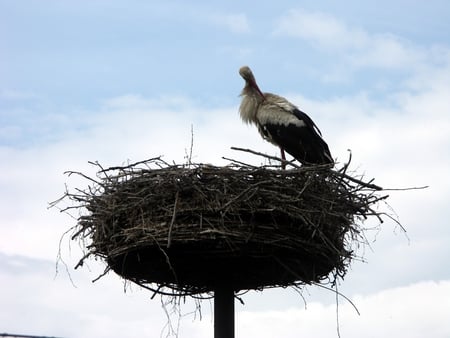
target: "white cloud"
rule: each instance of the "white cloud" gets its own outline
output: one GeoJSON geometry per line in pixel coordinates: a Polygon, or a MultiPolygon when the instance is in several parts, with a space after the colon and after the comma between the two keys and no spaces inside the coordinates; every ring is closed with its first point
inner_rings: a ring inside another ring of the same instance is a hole
{"type": "MultiPolygon", "coordinates": [[[[355,297],[354,302],[362,315],[358,316],[350,304],[341,300],[339,306],[339,324],[341,336],[350,338],[355,337],[423,337],[427,336],[443,338],[450,334],[450,325],[446,318],[450,310],[450,301],[441,295],[450,294],[450,281],[433,282],[429,281],[399,288],[384,290],[375,294],[355,297]]],[[[278,336],[285,337],[313,336],[318,337],[332,337],[337,336],[336,327],[336,305],[326,306],[313,302],[308,304],[306,309],[294,308],[283,311],[251,312],[242,311],[237,317],[239,336],[272,337],[278,336]]]]}
{"type": "Polygon", "coordinates": [[[249,33],[250,31],[250,25],[246,15],[241,13],[242,14],[230,14],[221,16],[217,15],[214,19],[217,23],[226,27],[232,32],[235,33],[249,33]]]}
{"type": "Polygon", "coordinates": [[[13,89],[0,89],[0,98],[3,100],[32,100],[37,99],[40,97],[38,95],[32,92],[15,90],[13,89]]]}
{"type": "Polygon", "coordinates": [[[301,38],[310,41],[320,47],[340,50],[349,49],[359,49],[367,44],[368,36],[364,31],[347,27],[344,23],[332,16],[321,12],[309,12],[301,9],[288,11],[289,13],[280,18],[274,31],[274,35],[283,35],[301,38]]]}
{"type": "Polygon", "coordinates": [[[239,46],[239,47],[232,45],[226,45],[218,48],[218,52],[222,55],[233,60],[234,59],[239,60],[239,62],[247,62],[248,59],[254,54],[254,50],[252,48],[239,46]]]}
{"type": "Polygon", "coordinates": [[[53,262],[28,259],[18,256],[6,256],[0,254],[0,283],[9,288],[2,288],[0,295],[2,302],[2,308],[9,311],[1,311],[0,318],[3,332],[64,337],[125,337],[156,336],[162,331],[167,321],[166,317],[157,297],[151,302],[149,293],[135,292],[129,289],[126,295],[123,291],[122,281],[110,275],[95,283],[90,282],[101,271],[96,264],[91,264],[91,272],[84,270],[70,271],[76,287],[72,285],[65,271],[60,271],[55,279],[55,266],[53,262]],[[27,320],[23,321],[25,315],[27,320]]]}
{"type": "Polygon", "coordinates": [[[300,9],[290,11],[279,19],[273,33],[277,36],[286,36],[298,38],[307,41],[317,48],[323,49],[333,54],[335,58],[339,56],[346,65],[347,77],[350,70],[367,67],[373,67],[387,69],[398,69],[407,70],[413,67],[419,67],[426,57],[427,51],[412,44],[406,40],[392,34],[384,33],[370,33],[359,27],[352,27],[333,16],[322,12],[313,12],[300,9]]]}
{"type": "Polygon", "coordinates": [[[175,112],[181,109],[185,110],[190,107],[191,107],[195,104],[189,98],[180,96],[164,96],[156,98],[146,98],[141,95],[133,94],[127,94],[107,99],[103,103],[103,109],[108,110],[119,111],[128,110],[126,111],[145,110],[170,110],[175,112]]]}
{"type": "Polygon", "coordinates": [[[183,13],[183,15],[187,15],[193,19],[197,21],[206,23],[220,27],[224,28],[232,33],[239,34],[246,34],[251,31],[249,19],[245,13],[229,13],[213,11],[206,10],[203,8],[197,8],[193,9],[191,8],[183,13]]]}
{"type": "MultiPolygon", "coordinates": [[[[129,337],[166,335],[167,316],[158,296],[150,300],[150,292],[128,285],[125,294],[123,282],[111,273],[94,283],[90,283],[101,271],[101,267],[94,263],[90,264],[91,270],[86,269],[71,271],[76,287],[72,286],[65,271],[60,271],[55,279],[54,263],[16,256],[0,255],[0,274],[2,307],[9,310],[0,312],[2,332],[74,337],[109,337],[114,336],[129,337]],[[25,324],[22,319],[25,315],[28,319],[25,324]]],[[[362,315],[357,315],[353,307],[341,298],[339,304],[339,321],[341,336],[350,338],[366,336],[381,337],[421,337],[446,338],[450,333],[450,325],[447,319],[450,308],[450,303],[445,295],[450,294],[450,280],[433,281],[429,280],[394,288],[389,288],[375,293],[353,296],[352,300],[362,315]]],[[[336,304],[325,305],[308,298],[305,307],[300,296],[296,295],[298,305],[267,311],[252,310],[252,294],[243,296],[246,306],[236,302],[236,327],[237,337],[296,337],[301,336],[336,337],[336,304]]],[[[178,331],[180,337],[210,337],[213,331],[213,323],[210,311],[212,304],[204,300],[201,304],[202,320],[199,320],[199,313],[186,315],[179,318],[177,312],[172,313],[171,322],[176,331],[180,319],[178,331]]],[[[181,303],[180,312],[186,314],[195,310],[196,304],[190,300],[181,303]]],[[[270,302],[269,293],[258,293],[261,302],[270,302]]],[[[277,295],[281,296],[289,290],[278,290],[277,295]]],[[[166,308],[170,313],[174,308],[169,304],[166,308]]]]}

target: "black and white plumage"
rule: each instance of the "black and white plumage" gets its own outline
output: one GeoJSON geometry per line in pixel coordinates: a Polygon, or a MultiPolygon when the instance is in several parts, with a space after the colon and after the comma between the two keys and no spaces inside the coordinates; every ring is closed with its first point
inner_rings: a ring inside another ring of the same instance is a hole
{"type": "Polygon", "coordinates": [[[294,105],[281,96],[269,93],[262,93],[257,85],[253,74],[249,67],[245,66],[239,69],[240,74],[246,82],[241,94],[242,98],[239,110],[242,120],[247,123],[252,123],[256,125],[260,133],[264,139],[280,147],[282,154],[282,159],[285,159],[284,154],[284,150],[304,165],[323,164],[334,164],[328,145],[323,139],[319,129],[308,115],[300,110],[294,105]]]}

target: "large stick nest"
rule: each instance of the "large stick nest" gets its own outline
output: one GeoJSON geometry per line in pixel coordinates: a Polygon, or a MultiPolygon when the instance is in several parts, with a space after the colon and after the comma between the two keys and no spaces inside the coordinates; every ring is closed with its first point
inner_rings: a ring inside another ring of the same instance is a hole
{"type": "Polygon", "coordinates": [[[83,239],[87,251],[79,266],[89,256],[101,257],[107,262],[108,267],[124,278],[159,291],[170,289],[176,294],[192,295],[211,291],[219,284],[231,285],[235,290],[258,289],[268,287],[297,285],[330,281],[330,276],[343,278],[354,255],[352,248],[362,237],[361,221],[369,216],[379,216],[374,210],[374,205],[386,196],[377,195],[378,187],[323,166],[293,168],[285,170],[268,166],[258,167],[236,162],[224,167],[198,164],[170,165],[158,158],[126,166],[103,169],[100,165],[96,180],[77,172],[92,182],[87,189],[65,194],[76,205],[69,207],[86,211],[79,218],[73,239],[83,239]]]}

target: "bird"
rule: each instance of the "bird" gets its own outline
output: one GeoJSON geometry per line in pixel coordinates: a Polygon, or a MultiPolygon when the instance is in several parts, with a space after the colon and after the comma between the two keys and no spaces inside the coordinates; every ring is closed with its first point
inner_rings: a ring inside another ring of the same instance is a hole
{"type": "Polygon", "coordinates": [[[280,148],[282,161],[282,169],[285,169],[286,158],[285,151],[305,166],[318,165],[333,165],[334,161],[332,157],[328,146],[323,138],[320,130],[309,116],[293,104],[286,99],[278,95],[270,93],[264,93],[259,89],[254,76],[251,70],[248,66],[244,66],[239,69],[239,74],[245,81],[245,85],[240,95],[242,98],[239,109],[240,116],[244,123],[256,125],[261,136],[266,140],[280,148]]]}

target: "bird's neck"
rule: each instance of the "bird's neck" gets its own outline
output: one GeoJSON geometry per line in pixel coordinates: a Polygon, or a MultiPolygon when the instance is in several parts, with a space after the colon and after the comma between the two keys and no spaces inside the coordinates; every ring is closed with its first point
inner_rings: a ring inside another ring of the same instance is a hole
{"type": "Polygon", "coordinates": [[[259,93],[251,88],[244,88],[241,94],[242,98],[241,104],[239,109],[242,120],[247,123],[256,123],[256,116],[259,105],[262,103],[263,99],[259,93]]]}

